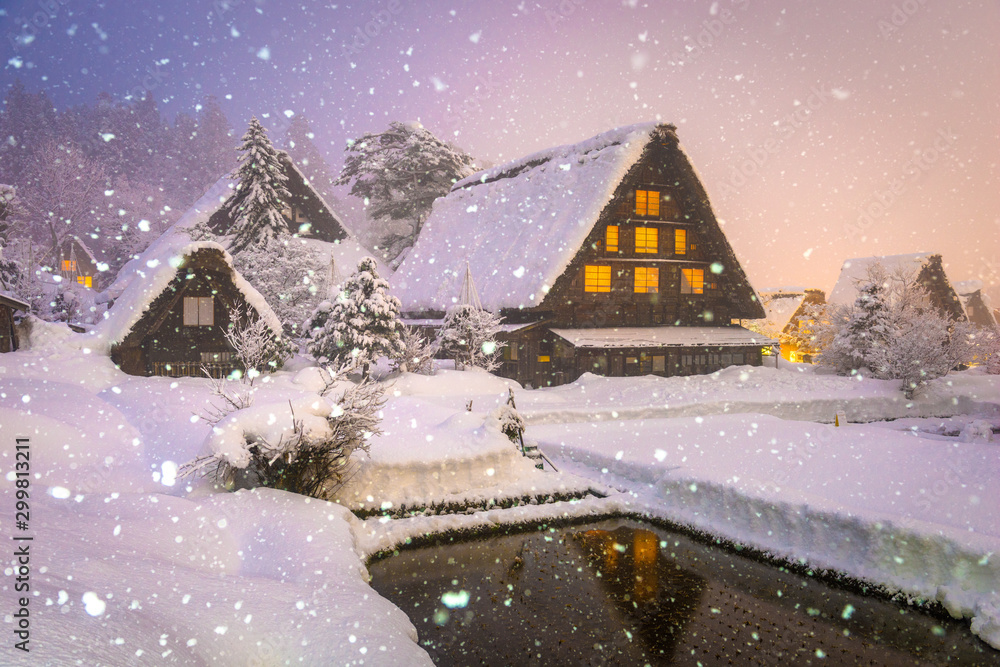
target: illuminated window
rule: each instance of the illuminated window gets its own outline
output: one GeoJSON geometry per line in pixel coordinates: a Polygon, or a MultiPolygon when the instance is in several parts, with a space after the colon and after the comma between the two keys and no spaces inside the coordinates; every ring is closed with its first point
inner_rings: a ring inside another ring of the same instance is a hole
{"type": "Polygon", "coordinates": [[[63,260],[62,265],[62,270],[66,272],[73,272],[77,270],[77,262],[74,260],[63,260]]]}
{"type": "Polygon", "coordinates": [[[636,190],[636,215],[655,217],[659,217],[659,192],[650,190],[636,190]]]}
{"type": "Polygon", "coordinates": [[[77,282],[82,285],[88,288],[92,288],[92,276],[84,276],[80,275],[82,276],[77,276],[77,282]]]}
{"type": "Polygon", "coordinates": [[[658,268],[637,267],[635,271],[634,290],[637,293],[654,293],[658,292],[659,277],[658,276],[658,268]]]}
{"type": "Polygon", "coordinates": [[[682,229],[675,230],[675,248],[674,250],[675,254],[686,254],[687,242],[686,230],[682,229]]]}
{"type": "Polygon", "coordinates": [[[615,226],[608,226],[606,229],[606,237],[605,242],[607,252],[618,252],[619,228],[616,224],[615,226]]]}
{"type": "Polygon", "coordinates": [[[183,310],[183,324],[186,326],[214,326],[214,297],[184,297],[183,310]]]}
{"type": "Polygon", "coordinates": [[[702,269],[681,269],[681,293],[686,294],[704,294],[704,273],[702,269]]]}
{"type": "Polygon", "coordinates": [[[548,355],[539,355],[538,358],[538,362],[542,362],[542,363],[546,362],[550,362],[550,356],[548,355]]]}
{"type": "Polygon", "coordinates": [[[610,292],[611,280],[611,266],[602,266],[586,265],[585,270],[585,292],[610,292]]]}
{"type": "Polygon", "coordinates": [[[518,344],[510,344],[503,347],[503,359],[506,361],[518,361],[518,344]]]}
{"type": "Polygon", "coordinates": [[[658,249],[658,229],[649,227],[637,227],[635,233],[635,249],[636,253],[656,253],[658,249]]]}

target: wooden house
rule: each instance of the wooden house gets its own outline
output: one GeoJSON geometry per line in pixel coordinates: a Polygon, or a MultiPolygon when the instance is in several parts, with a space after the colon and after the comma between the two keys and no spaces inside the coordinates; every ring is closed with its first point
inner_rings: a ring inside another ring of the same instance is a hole
{"type": "Polygon", "coordinates": [[[276,339],[281,336],[281,323],[263,298],[233,267],[231,258],[219,244],[208,241],[195,242],[172,228],[137,259],[127,265],[116,284],[120,286],[119,293],[97,329],[108,345],[112,361],[124,372],[132,375],[203,376],[205,368],[212,377],[226,377],[234,370],[242,371],[234,350],[224,335],[231,322],[231,314],[240,310],[247,317],[264,319],[276,339]]]}
{"type": "Polygon", "coordinates": [[[55,252],[51,251],[42,258],[41,265],[50,267],[54,275],[59,275],[65,281],[71,284],[78,284],[91,289],[98,289],[100,280],[99,262],[84,240],[75,235],[69,235],[63,239],[55,252]]]}
{"type": "Polygon", "coordinates": [[[982,282],[978,280],[969,280],[955,283],[954,287],[961,301],[967,317],[970,322],[978,326],[990,329],[1000,328],[1000,322],[996,318],[989,298],[984,291],[982,282]]]}
{"type": "Polygon", "coordinates": [[[779,340],[781,357],[789,361],[801,363],[812,363],[813,357],[819,351],[805,342],[808,337],[809,316],[812,309],[826,303],[824,291],[817,289],[782,288],[762,291],[759,295],[766,314],[764,319],[741,321],[746,327],[767,337],[779,340]]]}
{"type": "Polygon", "coordinates": [[[762,347],[775,342],[731,323],[733,318],[763,318],[763,309],[714,215],[706,192],[670,125],[647,123],[613,130],[580,143],[543,151],[474,175],[456,184],[448,195],[437,200],[414,246],[393,277],[393,286],[407,317],[426,320],[438,318],[458,299],[467,261],[484,308],[504,316],[504,362],[499,374],[536,387],[571,382],[585,372],[616,376],[681,375],[711,372],[732,364],[760,364],[762,347]]]}
{"type": "Polygon", "coordinates": [[[966,315],[961,300],[945,273],[941,255],[930,253],[916,253],[899,255],[849,259],[844,262],[841,272],[828,300],[829,304],[842,305],[852,305],[857,298],[859,285],[865,281],[870,268],[877,264],[881,266],[890,277],[898,273],[913,275],[916,282],[926,289],[933,305],[942,315],[953,321],[966,321],[966,315]]]}
{"type": "Polygon", "coordinates": [[[19,344],[15,322],[15,312],[28,312],[29,305],[25,302],[10,293],[0,291],[0,354],[18,350],[19,344]]]}
{"type": "MultiPolygon", "coordinates": [[[[287,179],[285,185],[291,196],[290,201],[286,202],[282,213],[287,223],[289,232],[304,238],[315,239],[331,243],[347,239],[352,236],[343,222],[297,167],[286,152],[278,152],[284,169],[283,173],[287,179]]],[[[226,233],[234,222],[226,207],[220,206],[211,214],[209,225],[216,233],[226,233]]]]}

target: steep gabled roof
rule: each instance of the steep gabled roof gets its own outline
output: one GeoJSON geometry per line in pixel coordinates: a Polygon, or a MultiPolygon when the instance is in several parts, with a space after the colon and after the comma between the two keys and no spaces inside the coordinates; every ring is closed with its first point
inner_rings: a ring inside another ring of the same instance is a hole
{"type": "Polygon", "coordinates": [[[797,318],[803,315],[808,307],[825,303],[825,295],[821,290],[813,289],[779,288],[762,290],[760,294],[762,304],[766,314],[765,318],[750,320],[757,330],[765,332],[776,337],[782,333],[789,333],[797,318]]]}
{"type": "Polygon", "coordinates": [[[704,203],[705,225],[712,226],[722,241],[719,253],[742,300],[748,301],[748,315],[760,310],[754,294],[732,250],[711,213],[706,194],[689,159],[677,142],[674,126],[651,122],[614,129],[579,143],[547,149],[473,175],[457,183],[448,195],[437,200],[414,246],[394,276],[393,286],[406,312],[444,311],[458,297],[468,261],[484,307],[493,310],[540,307],[558,278],[565,273],[623,181],[654,141],[667,141],[678,150],[681,164],[677,179],[687,185],[691,195],[704,203]]]}
{"type": "Polygon", "coordinates": [[[115,284],[121,288],[112,308],[105,313],[104,318],[94,329],[94,333],[110,347],[124,340],[148,311],[153,303],[168,287],[191,256],[199,250],[213,250],[218,252],[236,288],[275,334],[280,337],[282,330],[281,322],[260,293],[249,284],[233,267],[232,258],[220,244],[210,241],[193,241],[183,229],[177,229],[175,224],[136,259],[126,265],[115,284]]]}
{"type": "Polygon", "coordinates": [[[984,290],[982,280],[967,280],[953,283],[953,286],[961,301],[967,317],[970,322],[982,326],[1000,326],[994,315],[991,300],[984,290]]]}
{"type": "Polygon", "coordinates": [[[459,294],[468,260],[484,308],[491,310],[538,306],[555,281],[570,263],[630,167],[639,159],[657,124],[645,123],[611,130],[580,143],[548,149],[471,176],[456,184],[448,195],[437,200],[413,248],[395,274],[393,286],[406,311],[445,310],[459,294]]]}

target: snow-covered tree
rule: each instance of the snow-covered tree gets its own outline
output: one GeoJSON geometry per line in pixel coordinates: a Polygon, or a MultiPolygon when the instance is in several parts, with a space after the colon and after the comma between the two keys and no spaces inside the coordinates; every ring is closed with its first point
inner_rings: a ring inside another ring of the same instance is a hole
{"type": "Polygon", "coordinates": [[[16,190],[13,186],[0,183],[0,247],[7,241],[9,231],[13,221],[13,217],[17,204],[16,190]]]}
{"type": "Polygon", "coordinates": [[[179,218],[179,212],[169,205],[162,187],[134,181],[126,177],[121,177],[116,181],[110,194],[106,193],[105,204],[97,220],[102,242],[101,249],[113,275],[127,262],[140,254],[174,222],[179,218]]]}
{"type": "Polygon", "coordinates": [[[238,182],[235,191],[225,205],[233,221],[229,234],[233,237],[231,247],[234,253],[253,245],[287,233],[287,223],[281,212],[285,204],[291,197],[285,186],[286,180],[278,153],[271,143],[264,128],[254,115],[238,149],[242,154],[238,157],[239,167],[231,174],[238,182]]]}
{"type": "Polygon", "coordinates": [[[833,306],[828,309],[826,335],[819,334],[821,339],[825,338],[819,357],[819,363],[835,368],[839,373],[846,374],[870,367],[872,350],[887,340],[890,327],[889,279],[881,265],[873,264],[866,278],[859,286],[858,296],[850,308],[833,306]]]}
{"type": "Polygon", "coordinates": [[[281,237],[265,239],[262,243],[250,246],[234,256],[234,266],[264,297],[282,323],[285,334],[294,338],[302,336],[301,325],[325,298],[329,290],[329,271],[321,252],[302,240],[285,233],[281,237]]]}
{"type": "Polygon", "coordinates": [[[399,357],[393,359],[393,368],[402,373],[413,373],[429,375],[433,374],[433,359],[437,350],[436,345],[426,339],[418,331],[411,327],[405,327],[402,334],[403,347],[399,357]]]}
{"type": "Polygon", "coordinates": [[[279,333],[271,330],[264,319],[246,309],[238,308],[230,311],[231,326],[223,334],[235,351],[245,371],[244,376],[252,383],[255,377],[266,371],[272,371],[280,368],[293,351],[290,345],[280,337],[279,333]]]}
{"type": "Polygon", "coordinates": [[[307,350],[318,359],[326,358],[336,365],[347,364],[361,369],[364,377],[368,377],[370,365],[382,356],[397,360],[405,351],[403,336],[405,326],[400,319],[400,301],[388,293],[388,283],[378,275],[376,260],[367,256],[359,262],[356,272],[349,277],[341,287],[341,292],[333,302],[323,302],[305,325],[310,337],[307,350]]]}
{"type": "Polygon", "coordinates": [[[348,143],[346,160],[336,185],[351,184],[350,194],[367,200],[370,216],[377,220],[406,221],[408,228],[383,239],[388,259],[394,259],[404,250],[412,245],[435,199],[446,194],[457,181],[473,173],[473,158],[459,149],[437,138],[418,123],[392,122],[386,131],[379,133],[368,133],[348,143]]]}
{"type": "Polygon", "coordinates": [[[490,312],[469,304],[458,304],[450,308],[446,314],[443,325],[438,334],[437,342],[441,351],[455,360],[457,370],[467,365],[481,368],[491,371],[500,366],[497,357],[502,345],[496,339],[502,319],[490,312]]]}

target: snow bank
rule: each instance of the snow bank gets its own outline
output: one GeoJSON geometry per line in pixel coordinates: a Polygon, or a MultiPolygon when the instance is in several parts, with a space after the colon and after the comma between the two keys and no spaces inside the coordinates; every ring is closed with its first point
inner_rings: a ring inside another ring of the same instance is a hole
{"type": "Polygon", "coordinates": [[[944,443],[868,425],[834,426],[785,421],[766,415],[742,414],[533,427],[534,436],[571,471],[602,471],[599,480],[638,492],[638,502],[663,517],[815,568],[836,570],[917,597],[940,601],[953,615],[973,618],[973,631],[1000,649],[996,611],[1000,595],[1000,561],[992,556],[1000,550],[1000,523],[991,508],[1000,507],[1000,482],[995,473],[995,447],[976,443],[944,443]]]}

